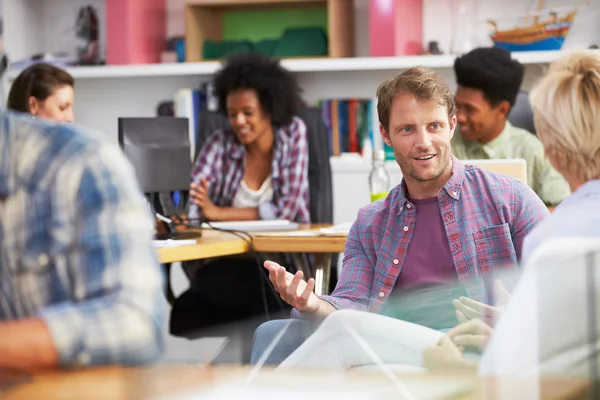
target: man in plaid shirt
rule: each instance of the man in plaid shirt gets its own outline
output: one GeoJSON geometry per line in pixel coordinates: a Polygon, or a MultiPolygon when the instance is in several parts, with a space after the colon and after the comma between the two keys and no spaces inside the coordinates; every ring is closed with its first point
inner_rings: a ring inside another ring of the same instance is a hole
{"type": "MultiPolygon", "coordinates": [[[[491,278],[499,268],[520,262],[523,239],[549,212],[541,200],[526,184],[516,179],[463,164],[451,155],[450,142],[456,126],[456,108],[453,96],[443,79],[425,68],[415,67],[384,83],[378,88],[378,112],[383,140],[392,147],[403,174],[403,181],[384,199],[362,208],[347,237],[341,276],[332,295],[319,298],[313,292],[314,280],[302,281],[302,271],[292,275],[274,262],[265,263],[275,288],[284,300],[294,307],[293,317],[324,318],[339,310],[368,311],[441,330],[451,329],[457,323],[452,300],[464,296],[483,301],[487,300],[481,285],[481,278],[491,278]],[[404,301],[389,301],[400,298],[404,301]]],[[[324,362],[324,365],[359,363],[366,360],[336,359],[322,360],[326,353],[317,351],[303,346],[286,362],[287,366],[324,362]]],[[[305,321],[296,321],[289,329],[294,337],[274,350],[267,362],[278,363],[291,350],[306,338],[305,321]]],[[[256,331],[253,361],[257,360],[271,340],[288,322],[270,321],[256,331]]],[[[339,313],[333,320],[342,319],[346,313],[339,313]]]]}
{"type": "Polygon", "coordinates": [[[69,125],[57,125],[0,110],[0,314],[0,368],[21,368],[25,369],[115,364],[140,364],[153,361],[160,356],[163,346],[165,302],[162,293],[162,275],[151,241],[153,234],[153,220],[136,182],[132,168],[117,147],[98,136],[94,136],[69,125]]]}

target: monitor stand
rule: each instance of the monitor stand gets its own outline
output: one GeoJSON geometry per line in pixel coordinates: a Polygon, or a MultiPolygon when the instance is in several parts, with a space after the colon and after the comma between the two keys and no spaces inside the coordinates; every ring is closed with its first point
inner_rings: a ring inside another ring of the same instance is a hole
{"type": "Polygon", "coordinates": [[[196,231],[182,232],[174,231],[176,232],[160,233],[155,233],[154,240],[169,240],[167,239],[175,240],[198,239],[202,237],[201,231],[196,231]]]}
{"type": "Polygon", "coordinates": [[[202,234],[201,230],[185,231],[180,231],[176,230],[174,226],[163,221],[160,221],[162,228],[161,232],[155,232],[154,239],[157,240],[169,240],[167,239],[176,240],[197,239],[201,238],[202,234]]]}

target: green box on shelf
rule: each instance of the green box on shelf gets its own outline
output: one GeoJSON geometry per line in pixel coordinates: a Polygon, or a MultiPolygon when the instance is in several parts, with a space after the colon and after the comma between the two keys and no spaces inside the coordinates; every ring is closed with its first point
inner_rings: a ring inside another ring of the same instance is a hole
{"type": "Polygon", "coordinates": [[[277,39],[266,39],[259,41],[255,46],[255,50],[264,54],[271,55],[273,54],[275,47],[276,47],[279,40],[277,39]]]}
{"type": "Polygon", "coordinates": [[[246,51],[250,51],[254,49],[254,45],[249,41],[224,41],[218,42],[206,40],[203,47],[203,58],[207,60],[225,58],[233,54],[246,51]]]}
{"type": "Polygon", "coordinates": [[[222,17],[222,38],[224,41],[233,40],[249,40],[256,43],[264,39],[269,39],[280,38],[287,29],[307,27],[319,27],[328,33],[328,16],[326,6],[312,8],[303,8],[275,9],[267,10],[263,9],[249,10],[228,10],[223,12],[222,17]]]}
{"type": "Polygon", "coordinates": [[[264,39],[255,44],[247,40],[240,40],[218,41],[205,40],[202,50],[203,59],[208,60],[220,59],[225,58],[233,54],[246,51],[259,51],[269,56],[282,57],[304,57],[327,56],[328,52],[327,34],[320,27],[305,27],[303,28],[294,28],[284,31],[283,36],[277,39],[264,39]]]}
{"type": "Polygon", "coordinates": [[[328,47],[327,36],[321,27],[306,27],[304,28],[292,28],[285,31],[275,47],[272,55],[278,57],[297,57],[320,56],[327,56],[328,52],[328,47]]]}

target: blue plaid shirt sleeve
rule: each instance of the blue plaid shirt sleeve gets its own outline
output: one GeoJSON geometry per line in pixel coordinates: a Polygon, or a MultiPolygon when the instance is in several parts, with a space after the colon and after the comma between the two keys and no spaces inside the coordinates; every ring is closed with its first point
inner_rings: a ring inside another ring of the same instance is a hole
{"type": "Polygon", "coordinates": [[[152,245],[153,223],[149,210],[135,180],[132,168],[118,149],[109,144],[102,144],[94,153],[79,157],[63,168],[54,189],[57,207],[65,207],[75,229],[74,242],[66,255],[66,272],[69,276],[71,300],[52,304],[42,309],[39,314],[48,327],[58,352],[61,366],[115,364],[130,365],[143,364],[157,359],[163,351],[165,303],[162,293],[162,274],[152,245]]]}

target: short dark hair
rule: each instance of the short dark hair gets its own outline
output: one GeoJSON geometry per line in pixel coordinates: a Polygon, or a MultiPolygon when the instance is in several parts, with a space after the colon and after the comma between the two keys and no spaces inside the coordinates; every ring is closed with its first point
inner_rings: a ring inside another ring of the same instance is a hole
{"type": "Polygon", "coordinates": [[[29,113],[29,99],[32,95],[39,101],[44,101],[59,87],[67,85],[68,86],[74,87],[74,79],[70,74],[62,69],[46,63],[37,63],[22,71],[17,77],[11,86],[7,102],[7,108],[18,112],[29,113]]]}
{"type": "Polygon", "coordinates": [[[214,93],[218,99],[219,112],[227,113],[226,103],[228,94],[234,91],[242,89],[251,89],[255,90],[263,110],[271,119],[272,124],[276,127],[281,127],[290,124],[293,117],[297,115],[303,106],[301,95],[302,92],[293,74],[280,65],[279,61],[257,52],[247,52],[230,56],[221,70],[217,71],[214,81],[214,93]]]}
{"type": "Polygon", "coordinates": [[[456,76],[457,84],[464,87],[481,90],[488,101],[494,106],[504,100],[509,102],[512,108],[514,104],[522,82],[524,74],[524,66],[516,60],[511,58],[511,53],[500,48],[494,47],[487,48],[478,48],[456,59],[454,65],[454,69],[456,76]]]}
{"type": "Polygon", "coordinates": [[[446,81],[432,70],[421,66],[416,66],[405,71],[394,78],[384,82],[378,87],[377,91],[378,105],[377,103],[378,117],[381,125],[387,130],[389,130],[390,112],[394,99],[397,94],[410,94],[421,100],[433,101],[442,106],[446,106],[449,117],[455,116],[456,108],[454,97],[446,81]]]}

